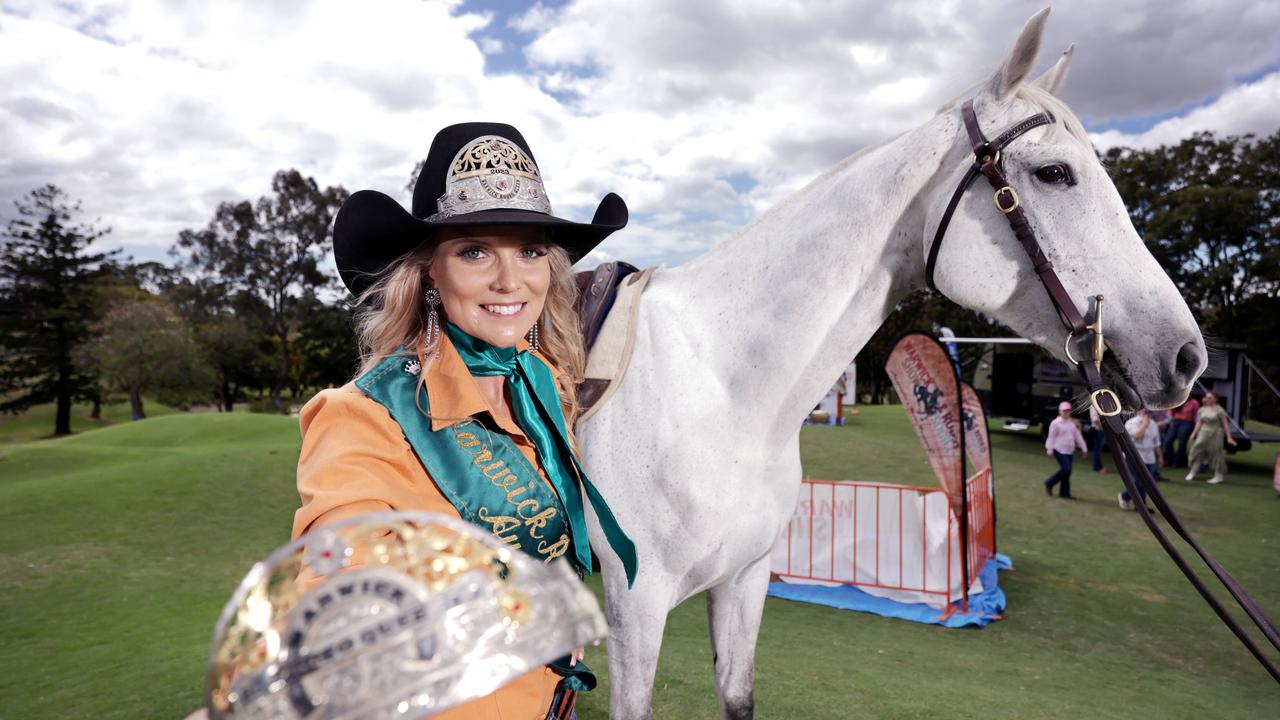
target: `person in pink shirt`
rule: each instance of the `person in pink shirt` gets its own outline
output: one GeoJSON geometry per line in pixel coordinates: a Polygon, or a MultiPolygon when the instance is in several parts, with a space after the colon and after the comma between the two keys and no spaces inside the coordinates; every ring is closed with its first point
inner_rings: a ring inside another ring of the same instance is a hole
{"type": "Polygon", "coordinates": [[[1171,427],[1169,431],[1163,434],[1164,440],[1163,454],[1167,467],[1179,467],[1187,465],[1187,445],[1197,419],[1201,404],[1198,398],[1190,397],[1185,403],[1171,412],[1171,427]]]}
{"type": "Polygon", "coordinates": [[[1054,486],[1060,483],[1059,498],[1071,498],[1070,483],[1074,452],[1078,449],[1083,455],[1087,450],[1080,428],[1071,417],[1072,404],[1068,401],[1061,401],[1058,415],[1050,424],[1045,444],[1046,454],[1055,458],[1059,466],[1059,470],[1044,481],[1045,493],[1052,497],[1054,486]]]}

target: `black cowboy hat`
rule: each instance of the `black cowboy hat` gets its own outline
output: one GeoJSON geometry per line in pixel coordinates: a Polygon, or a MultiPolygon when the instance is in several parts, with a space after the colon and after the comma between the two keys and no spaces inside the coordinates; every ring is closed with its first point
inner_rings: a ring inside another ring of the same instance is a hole
{"type": "Polygon", "coordinates": [[[439,228],[487,225],[532,225],[550,228],[552,241],[565,248],[575,263],[613,232],[627,225],[628,207],[618,195],[609,192],[601,201],[590,223],[576,223],[553,215],[532,153],[520,132],[507,124],[472,122],[446,127],[436,135],[414,188],[412,214],[392,198],[378,191],[364,190],[352,194],[339,209],[334,224],[334,256],[341,280],[354,295],[366,289],[391,262],[430,239],[439,228]]]}

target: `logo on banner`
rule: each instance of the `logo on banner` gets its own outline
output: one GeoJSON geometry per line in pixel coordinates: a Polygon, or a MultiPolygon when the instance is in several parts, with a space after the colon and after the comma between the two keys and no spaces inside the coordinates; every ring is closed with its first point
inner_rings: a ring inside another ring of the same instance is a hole
{"type": "Polygon", "coordinates": [[[939,410],[938,404],[942,394],[942,390],[933,385],[927,386],[921,385],[917,385],[915,389],[915,396],[921,405],[921,410],[925,415],[932,416],[938,414],[939,410]]]}
{"type": "Polygon", "coordinates": [[[890,353],[884,367],[900,398],[904,400],[909,417],[923,445],[928,459],[954,508],[960,508],[963,492],[961,437],[961,426],[964,420],[961,410],[955,369],[943,348],[930,336],[912,332],[899,340],[890,353]]]}

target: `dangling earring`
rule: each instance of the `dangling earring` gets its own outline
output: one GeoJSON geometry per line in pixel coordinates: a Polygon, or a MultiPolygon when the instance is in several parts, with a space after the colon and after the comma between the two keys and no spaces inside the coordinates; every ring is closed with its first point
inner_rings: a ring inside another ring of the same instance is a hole
{"type": "Polygon", "coordinates": [[[526,337],[530,345],[530,349],[536,354],[540,349],[539,325],[540,320],[534,323],[526,337]]]}
{"type": "Polygon", "coordinates": [[[432,359],[439,359],[440,331],[439,317],[437,309],[441,303],[441,295],[438,289],[434,287],[430,287],[425,291],[424,298],[429,308],[426,330],[426,348],[430,348],[434,342],[436,348],[432,359]]]}

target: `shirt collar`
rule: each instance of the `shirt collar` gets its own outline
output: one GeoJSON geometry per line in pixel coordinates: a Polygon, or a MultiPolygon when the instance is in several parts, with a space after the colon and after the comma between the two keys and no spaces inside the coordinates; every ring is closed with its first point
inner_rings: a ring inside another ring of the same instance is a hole
{"type": "MultiPolygon", "coordinates": [[[[501,421],[494,417],[488,403],[455,347],[446,335],[442,333],[438,360],[428,363],[425,384],[429,399],[432,431],[438,431],[455,423],[460,419],[486,414],[490,416],[500,429],[513,436],[524,437],[524,432],[513,422],[501,421]]],[[[529,346],[522,338],[516,345],[518,351],[526,350],[529,346]]]]}

